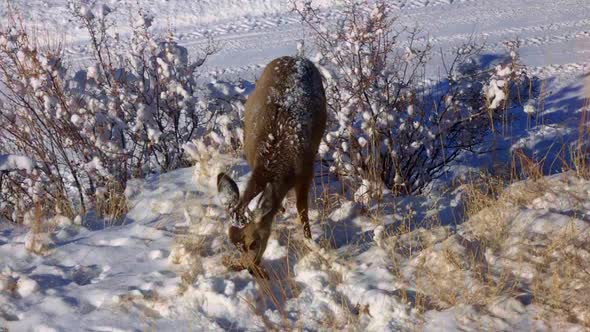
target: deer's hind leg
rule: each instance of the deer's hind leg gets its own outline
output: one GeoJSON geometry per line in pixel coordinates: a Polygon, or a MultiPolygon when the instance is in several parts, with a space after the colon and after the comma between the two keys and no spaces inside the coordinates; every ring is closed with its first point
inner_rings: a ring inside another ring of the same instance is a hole
{"type": "Polygon", "coordinates": [[[311,175],[307,175],[299,179],[301,180],[295,185],[296,199],[296,203],[298,214],[299,220],[303,228],[304,237],[310,239],[311,239],[311,232],[308,215],[308,203],[309,192],[311,185],[313,181],[313,172],[311,175]]]}

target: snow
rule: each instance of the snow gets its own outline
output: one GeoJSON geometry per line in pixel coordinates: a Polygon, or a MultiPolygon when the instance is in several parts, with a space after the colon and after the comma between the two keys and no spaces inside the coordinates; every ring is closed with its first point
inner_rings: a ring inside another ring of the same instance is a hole
{"type": "MultiPolygon", "coordinates": [[[[391,237],[388,223],[375,226],[360,213],[358,205],[350,202],[330,214],[329,222],[334,233],[349,228],[349,237],[359,236],[362,230],[354,231],[355,225],[368,226],[377,245],[346,244],[336,250],[327,250],[311,244],[307,254],[295,258],[288,238],[298,234],[299,227],[285,219],[294,219],[294,211],[276,223],[264,260],[278,275],[269,281],[276,300],[265,296],[265,281],[254,279],[247,271],[229,272],[220,263],[229,246],[225,239],[225,224],[217,216],[223,214],[224,208],[216,204],[216,187],[197,183],[191,167],[134,182],[136,194],[131,197],[131,209],[123,225],[104,228],[88,218],[78,227],[66,218],[56,218],[56,229],[49,233],[24,234],[17,228],[0,232],[1,299],[5,304],[0,311],[10,330],[27,330],[42,322],[46,328],[58,330],[101,329],[126,330],[149,319],[158,329],[167,330],[184,327],[191,321],[200,328],[218,330],[230,328],[261,330],[265,328],[264,320],[283,325],[283,313],[291,324],[313,330],[320,329],[327,320],[336,319],[335,324],[344,324],[341,317],[358,317],[358,325],[368,330],[404,330],[421,323],[429,330],[446,327],[459,329],[472,326],[459,318],[464,315],[483,318],[494,327],[537,326],[547,328],[544,322],[536,322],[535,307],[510,299],[497,299],[485,314],[469,306],[440,311],[430,310],[422,318],[402,294],[420,285],[408,287],[391,268],[391,237]],[[43,248],[33,248],[45,254],[37,256],[26,249],[32,235],[52,241],[43,248]],[[199,264],[202,270],[185,288],[181,289],[183,270],[199,264]],[[179,245],[192,239],[205,241],[196,250],[196,245],[179,245]],[[61,231],[74,226],[75,231],[58,237],[61,231]],[[282,269],[283,264],[292,264],[288,272],[282,269]],[[291,278],[294,284],[284,284],[291,278]],[[186,223],[185,212],[190,220],[186,223]]],[[[550,191],[532,200],[529,206],[515,215],[510,234],[519,237],[525,234],[556,234],[568,225],[575,227],[582,238],[590,236],[590,226],[580,219],[572,221],[567,212],[576,209],[590,210],[589,183],[577,179],[571,174],[548,178],[550,191]]],[[[420,230],[437,244],[421,252],[417,246],[415,258],[399,260],[402,275],[411,275],[424,257],[432,273],[461,276],[464,272],[444,263],[448,250],[467,256],[465,239],[442,230],[420,230]]],[[[322,233],[322,224],[311,224],[315,239],[322,233]]],[[[467,232],[472,222],[468,221],[457,233],[467,232]]],[[[247,173],[239,177],[239,185],[243,187],[247,173]]],[[[441,279],[438,287],[447,284],[441,279]]]]}
{"type": "MultiPolygon", "coordinates": [[[[0,223],[0,325],[11,331],[259,330],[273,329],[395,331],[421,329],[428,331],[481,330],[584,330],[590,323],[583,296],[588,290],[587,279],[574,273],[566,296],[579,305],[570,313],[571,321],[554,312],[547,312],[541,301],[532,301],[525,284],[519,296],[491,296],[485,304],[454,304],[441,293],[456,294],[466,288],[484,293],[487,289],[475,273],[482,267],[499,267],[524,280],[537,280],[541,289],[551,289],[553,275],[534,276],[546,257],[538,253],[556,246],[556,240],[564,238],[572,244],[553,255],[565,260],[571,255],[588,268],[590,253],[581,244],[590,242],[590,184],[568,172],[540,179],[545,184],[529,202],[502,208],[507,237],[494,250],[477,251],[484,246],[478,241],[487,210],[461,224],[461,191],[438,196],[434,189],[431,197],[401,197],[378,207],[368,206],[375,183],[366,182],[352,195],[356,203],[335,195],[336,204],[328,212],[320,209],[322,185],[318,184],[311,196],[316,198],[310,213],[314,242],[303,242],[294,204],[287,198],[287,210],[276,222],[262,263],[272,272],[270,281],[257,280],[246,271],[229,271],[222,262],[234,249],[227,241],[225,208],[220,204],[215,181],[218,172],[229,170],[241,189],[249,175],[245,163],[216,149],[228,135],[212,134],[210,145],[201,140],[185,144],[185,151],[197,162],[196,166],[131,181],[126,189],[130,210],[120,225],[108,226],[92,213],[72,219],[61,215],[45,222],[50,226],[32,230],[33,219],[23,226],[0,223]],[[439,217],[440,227],[411,227],[405,232],[395,233],[399,226],[429,217],[439,217]],[[380,219],[368,218],[366,209],[384,209],[380,219]],[[451,264],[453,256],[466,265],[451,264]]],[[[544,108],[537,100],[524,106],[504,144],[508,149],[525,148],[537,154],[547,150],[555,139],[571,140],[578,129],[579,111],[587,94],[580,76],[590,69],[589,2],[564,0],[529,0],[517,2],[508,0],[396,1],[402,25],[418,25],[428,33],[428,41],[448,54],[474,35],[485,42],[484,53],[492,63],[507,41],[520,37],[522,61],[547,83],[544,108]],[[543,118],[540,124],[529,128],[526,116],[543,118]]],[[[262,68],[274,57],[304,52],[311,57],[310,43],[300,43],[307,32],[290,9],[290,1],[251,0],[147,1],[141,5],[156,17],[142,16],[138,23],[152,25],[155,30],[175,29],[177,41],[192,54],[214,36],[223,47],[207,61],[203,80],[216,96],[249,95],[262,68]],[[230,78],[244,79],[243,89],[224,81],[230,78]]],[[[25,7],[24,19],[54,31],[68,31],[65,45],[74,65],[87,69],[87,78],[100,77],[97,66],[86,62],[90,53],[87,36],[67,19],[66,1],[12,1],[16,6],[25,7]]],[[[8,154],[0,146],[0,171],[34,171],[36,162],[25,156],[8,154]]],[[[113,10],[117,21],[127,20],[131,1],[107,1],[96,12],[84,7],[83,15],[103,15],[113,10]]],[[[499,67],[488,91],[492,109],[505,99],[502,77],[512,74],[511,67],[499,67]]],[[[493,156],[489,155],[450,169],[450,179],[468,169],[484,168],[493,156]]],[[[319,4],[333,9],[325,19],[330,21],[342,13],[332,0],[321,0],[319,4]]],[[[81,167],[101,173],[103,166],[97,157],[81,167]]],[[[516,193],[535,184],[520,181],[505,191],[516,193]]],[[[183,96],[188,92],[172,85],[168,92],[183,96]]],[[[416,56],[407,45],[401,45],[407,59],[416,56]]],[[[5,23],[5,7],[0,5],[0,24],[5,23]]],[[[83,114],[72,116],[73,123],[83,123],[83,114]]],[[[368,139],[358,136],[358,144],[365,148],[368,139]]],[[[156,142],[161,133],[151,129],[150,135],[156,142]]],[[[0,35],[0,47],[10,42],[0,35]]],[[[404,184],[397,173],[394,184],[404,184]]],[[[412,107],[407,108],[409,117],[416,113],[412,107]]],[[[42,84],[39,80],[30,82],[33,87],[42,84]]],[[[163,73],[169,64],[160,62],[163,73]]],[[[332,75],[323,68],[319,68],[324,75],[332,75]]],[[[412,142],[417,149],[424,142],[412,142]]],[[[321,145],[321,154],[330,151],[321,145]]]]}
{"type": "Polygon", "coordinates": [[[524,107],[523,111],[527,114],[530,115],[531,115],[535,114],[536,110],[535,106],[533,104],[529,103],[524,107]]]}
{"type": "Polygon", "coordinates": [[[29,158],[25,156],[14,155],[4,154],[0,154],[0,171],[8,171],[23,170],[27,172],[32,172],[35,166],[35,162],[29,158]]]}
{"type": "MultiPolygon", "coordinates": [[[[123,304],[131,300],[132,312],[134,306],[132,298],[139,297],[138,302],[153,295],[151,289],[170,297],[170,291],[179,280],[166,261],[166,253],[170,251],[173,235],[150,224],[158,220],[159,212],[148,208],[154,205],[152,200],[143,194],[136,202],[140,205],[128,215],[129,220],[138,220],[123,227],[104,228],[90,220],[85,220],[84,226],[76,226],[76,232],[69,233],[68,237],[56,238],[65,225],[59,225],[57,230],[51,233],[21,234],[19,230],[10,231],[10,242],[3,233],[0,250],[3,256],[0,266],[16,272],[18,297],[3,294],[1,302],[14,304],[13,310],[23,317],[15,321],[8,318],[11,330],[27,330],[42,322],[48,327],[61,331],[85,328],[120,329],[125,330],[141,322],[134,313],[129,316],[122,310],[113,317],[113,311],[122,309],[123,304]],[[33,238],[53,241],[52,247],[34,249],[45,252],[45,256],[36,256],[26,251],[28,245],[33,238]],[[83,314],[85,320],[75,319],[83,314]],[[55,317],[49,321],[44,317],[55,317]]],[[[177,174],[179,180],[186,176],[190,179],[190,172],[185,171],[177,174]]],[[[160,196],[166,199],[174,199],[178,191],[171,191],[168,196],[160,196]]],[[[163,322],[157,326],[169,326],[170,322],[163,322]]],[[[2,311],[2,319],[7,319],[7,313],[2,311]]]]}

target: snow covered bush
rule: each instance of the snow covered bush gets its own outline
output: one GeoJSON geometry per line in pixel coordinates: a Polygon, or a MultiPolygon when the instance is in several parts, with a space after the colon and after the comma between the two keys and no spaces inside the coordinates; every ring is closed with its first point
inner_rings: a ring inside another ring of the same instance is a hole
{"type": "Polygon", "coordinates": [[[191,160],[183,147],[188,142],[210,135],[220,144],[236,144],[235,124],[238,119],[233,98],[241,91],[228,82],[223,86],[215,81],[210,87],[198,82],[198,70],[215,50],[212,42],[193,59],[186,49],[176,43],[171,33],[161,36],[154,35],[150,28],[153,17],[141,10],[131,14],[131,34],[127,39],[116,33],[114,21],[109,18],[113,10],[105,5],[90,5],[86,2],[74,0],[68,3],[72,17],[90,36],[93,58],[83,64],[84,69],[72,72],[59,42],[38,40],[13,13],[9,24],[0,30],[0,136],[0,153],[24,154],[39,163],[36,172],[19,172],[26,181],[34,182],[34,177],[42,178],[51,188],[45,194],[59,195],[66,202],[72,202],[70,209],[79,209],[83,212],[96,207],[98,196],[114,196],[110,188],[124,189],[128,179],[154,172],[162,172],[189,165],[191,160]]]}
{"type": "Polygon", "coordinates": [[[131,24],[132,34],[130,40],[123,40],[107,28],[112,25],[108,17],[110,10],[104,6],[97,10],[85,6],[79,2],[71,1],[70,6],[72,13],[90,32],[95,63],[86,70],[78,73],[80,94],[84,96],[81,107],[90,109],[89,118],[84,119],[84,114],[78,114],[77,121],[81,130],[89,132],[98,124],[105,129],[95,141],[112,156],[124,153],[127,159],[123,165],[108,164],[125,172],[119,176],[124,178],[130,174],[137,175],[156,170],[165,171],[188,165],[181,145],[202,133],[215,114],[212,103],[197,85],[197,70],[214,51],[212,46],[207,47],[195,60],[191,60],[186,49],[174,42],[172,35],[162,37],[154,36],[149,30],[154,18],[139,10],[131,24]],[[94,118],[93,113],[105,114],[99,119],[94,118]]]}
{"type": "Polygon", "coordinates": [[[43,173],[39,171],[35,162],[26,156],[8,155],[0,154],[0,221],[5,220],[13,222],[26,223],[30,223],[32,216],[31,212],[34,206],[40,206],[46,204],[50,206],[59,206],[57,198],[51,189],[51,187],[43,173]]]}
{"type": "Polygon", "coordinates": [[[484,145],[484,139],[492,130],[512,101],[508,90],[517,85],[517,80],[526,79],[526,73],[517,65],[516,52],[509,62],[491,71],[481,67],[477,59],[481,49],[472,43],[457,48],[453,55],[441,55],[445,77],[437,82],[426,79],[433,76],[428,70],[433,56],[432,45],[416,31],[404,28],[398,31],[390,3],[383,1],[371,1],[368,7],[366,1],[346,0],[343,6],[343,14],[336,24],[328,23],[320,18],[319,10],[308,1],[295,4],[295,9],[311,29],[318,53],[316,60],[321,67],[325,77],[331,124],[320,150],[325,162],[329,163],[331,171],[351,184],[355,191],[355,200],[366,203],[387,188],[397,194],[409,194],[422,191],[431,181],[441,175],[447,165],[465,151],[475,151],[484,145]]]}
{"type": "Polygon", "coordinates": [[[183,148],[195,164],[194,175],[196,182],[215,185],[217,174],[228,169],[231,161],[221,155],[235,155],[241,152],[241,147],[243,143],[243,135],[242,122],[246,97],[254,90],[254,85],[246,81],[238,82],[214,81],[206,85],[210,94],[217,103],[215,107],[220,110],[217,117],[212,121],[214,125],[204,134],[183,145],[183,148]]]}

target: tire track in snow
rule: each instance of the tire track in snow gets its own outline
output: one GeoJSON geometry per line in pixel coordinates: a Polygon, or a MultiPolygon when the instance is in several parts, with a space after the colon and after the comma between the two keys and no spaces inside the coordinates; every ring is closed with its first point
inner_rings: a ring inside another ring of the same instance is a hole
{"type": "MultiPolygon", "coordinates": [[[[518,37],[534,63],[541,63],[540,59],[549,50],[552,55],[559,54],[561,63],[579,63],[581,58],[587,55],[586,51],[590,38],[590,2],[575,0],[524,0],[518,3],[506,0],[396,0],[391,3],[398,8],[399,24],[410,26],[417,24],[423,28],[431,43],[450,53],[454,48],[476,36],[476,41],[483,40],[488,41],[483,51],[492,53],[503,52],[505,43],[518,37]],[[580,45],[579,49],[570,49],[572,44],[580,45]],[[465,33],[471,28],[476,34],[465,33]]],[[[205,46],[210,36],[222,46],[220,51],[210,59],[209,67],[211,73],[254,73],[273,57],[294,52],[297,42],[305,37],[303,27],[297,15],[289,11],[290,6],[284,1],[280,4],[264,5],[268,0],[207,0],[196,3],[179,0],[163,2],[154,0],[143,2],[143,8],[165,9],[162,13],[164,19],[178,8],[184,6],[179,19],[169,22],[179,43],[194,51],[205,46]],[[222,19],[206,23],[189,24],[200,20],[206,21],[209,14],[213,12],[214,5],[219,5],[229,11],[219,16],[223,18],[234,15],[233,19],[222,19]],[[242,12],[235,11],[239,4],[247,4],[242,12]],[[201,12],[205,18],[198,17],[201,12]]],[[[91,59],[91,51],[81,40],[66,47],[66,51],[72,60],[83,62],[91,59]]],[[[51,4],[41,1],[33,0],[41,5],[32,7],[44,9],[28,15],[41,17],[65,11],[57,2],[51,4]]],[[[321,19],[335,20],[342,12],[336,7],[332,6],[321,19]]],[[[129,0],[114,0],[120,4],[128,4],[129,0]]],[[[333,0],[320,0],[325,5],[333,0]]],[[[400,47],[406,46],[402,40],[400,47]]]]}

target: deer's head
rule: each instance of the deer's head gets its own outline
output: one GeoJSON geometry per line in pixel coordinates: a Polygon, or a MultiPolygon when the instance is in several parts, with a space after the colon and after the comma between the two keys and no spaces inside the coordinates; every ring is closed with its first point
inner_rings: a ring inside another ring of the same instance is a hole
{"type": "Polygon", "coordinates": [[[274,198],[272,185],[268,184],[257,202],[255,209],[251,212],[248,208],[249,202],[245,202],[241,201],[238,187],[231,177],[224,173],[219,173],[217,180],[217,187],[221,202],[228,212],[230,225],[228,233],[231,242],[243,251],[246,255],[254,263],[258,265],[266,247],[275,210],[274,198]]]}

